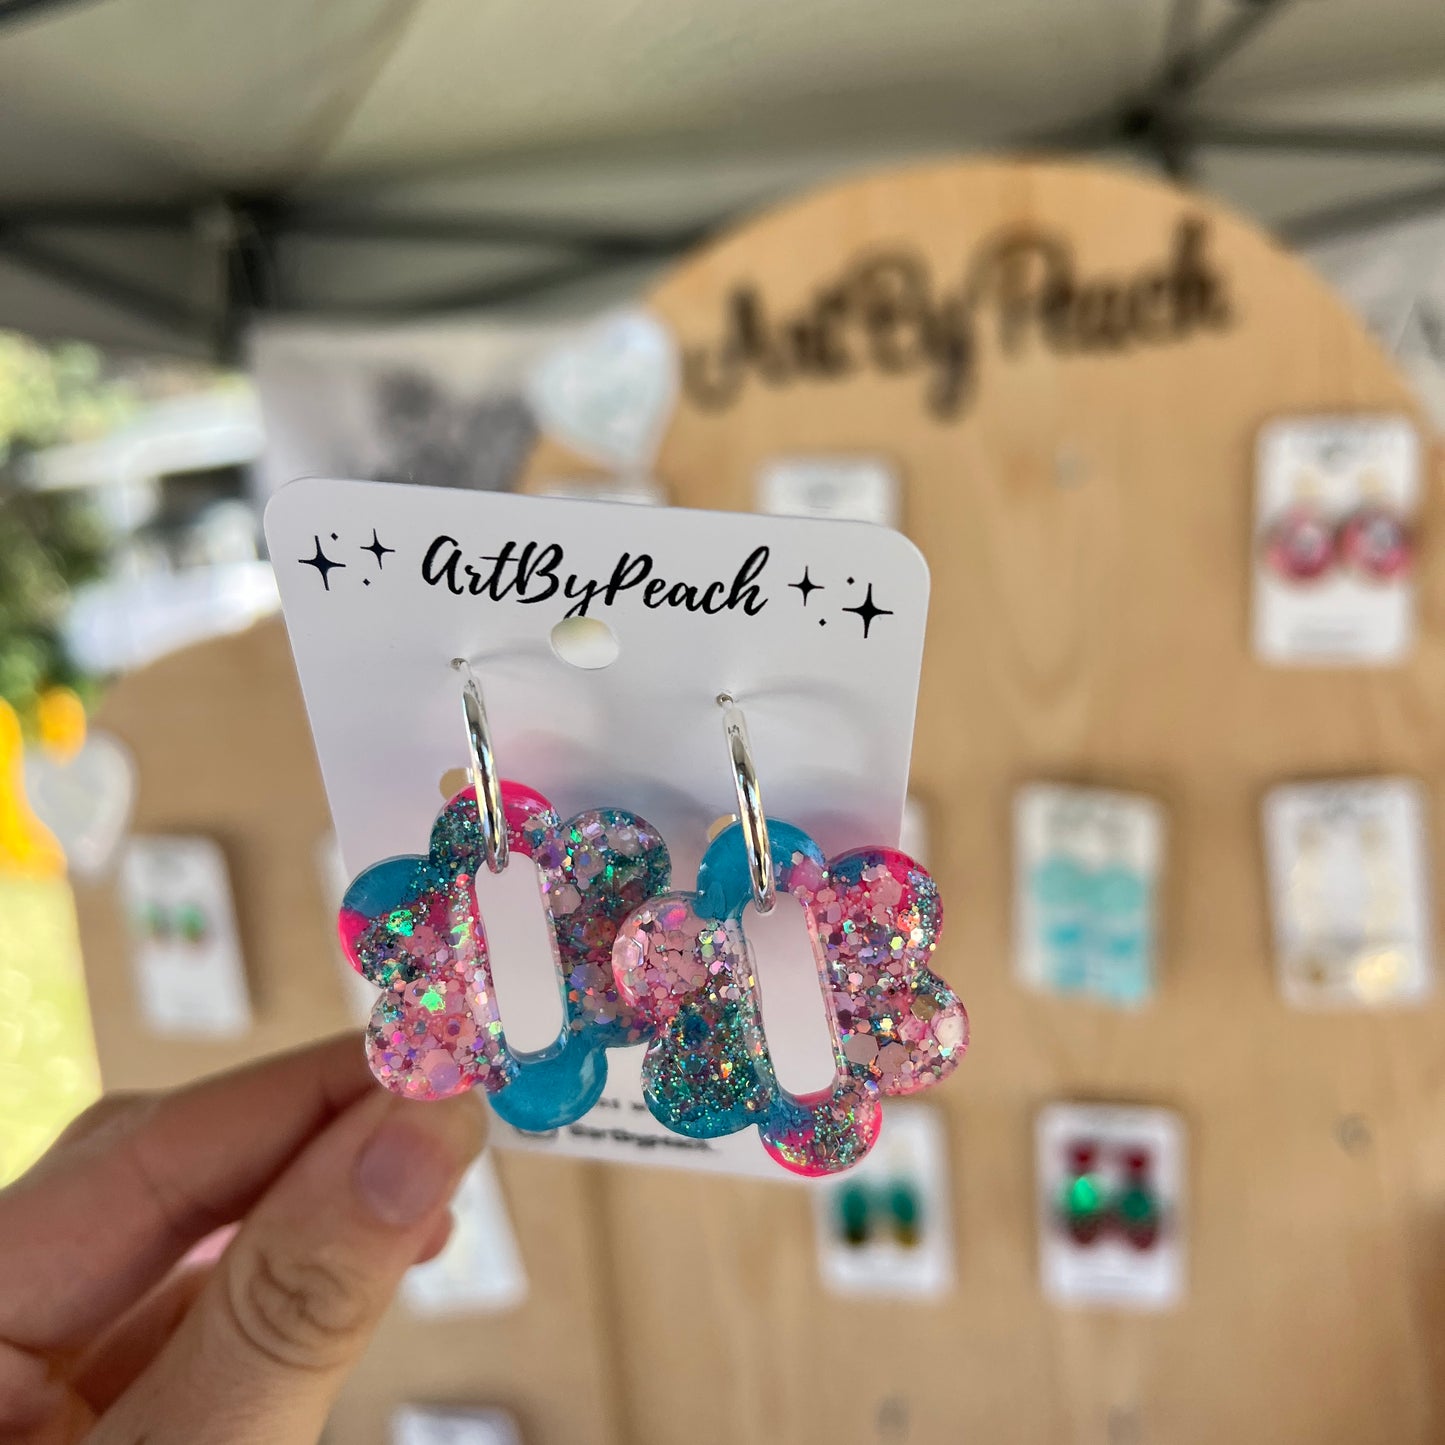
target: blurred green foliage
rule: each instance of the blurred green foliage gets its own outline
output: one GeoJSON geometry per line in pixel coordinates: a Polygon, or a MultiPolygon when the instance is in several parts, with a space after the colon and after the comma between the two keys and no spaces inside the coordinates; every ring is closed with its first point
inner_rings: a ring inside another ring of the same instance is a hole
{"type": "Polygon", "coordinates": [[[48,687],[62,683],[86,694],[91,680],[80,676],[65,648],[61,626],[71,589],[102,575],[107,555],[106,529],[92,501],[82,493],[30,490],[24,483],[26,457],[39,449],[102,435],[122,421],[135,404],[128,387],[106,375],[98,352],[81,345],[46,347],[14,333],[0,332],[0,695],[29,724],[37,697],[48,687]]]}

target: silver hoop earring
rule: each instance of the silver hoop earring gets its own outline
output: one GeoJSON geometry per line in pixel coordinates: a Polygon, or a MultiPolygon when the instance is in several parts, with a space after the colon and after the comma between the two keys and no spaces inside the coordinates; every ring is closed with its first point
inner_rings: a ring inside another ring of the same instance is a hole
{"type": "Polygon", "coordinates": [[[496,768],[488,721],[479,683],[469,663],[463,657],[452,660],[452,667],[463,674],[462,707],[469,748],[469,772],[477,802],[487,865],[492,873],[500,874],[508,865],[510,849],[507,824],[501,794],[501,780],[496,768]]]}
{"type": "Polygon", "coordinates": [[[715,700],[724,711],[724,727],[740,820],[747,849],[754,904],[760,914],[770,913],[776,901],[775,871],[757,772],[753,759],[745,716],[730,693],[720,693],[715,700]]]}

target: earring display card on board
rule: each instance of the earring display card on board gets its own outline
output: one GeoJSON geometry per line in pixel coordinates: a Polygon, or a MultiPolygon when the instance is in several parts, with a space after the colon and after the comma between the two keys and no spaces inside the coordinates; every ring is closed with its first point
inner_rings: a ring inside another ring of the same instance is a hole
{"type": "MultiPolygon", "coordinates": [[[[851,522],[649,507],[315,479],[285,487],[267,508],[267,536],[343,860],[352,878],[381,860],[426,854],[439,808],[438,782],[469,762],[457,659],[466,659],[483,692],[499,774],[542,793],[565,819],[595,808],[622,808],[645,819],[670,853],[672,890],[692,890],[713,821],[737,808],[717,696],[730,693],[744,710],[769,815],[802,827],[829,856],[862,845],[897,845],[904,808],[928,597],[928,570],[917,548],[896,532],[851,522]],[[570,645],[579,620],[607,643],[579,653],[570,645]]],[[[562,1128],[526,1134],[498,1125],[498,1142],[548,1152],[770,1176],[777,1170],[753,1128],[710,1140],[679,1136],[653,1118],[641,1090],[642,1047],[608,1049],[606,1090],[589,1113],[562,1128]]],[[[810,1056],[828,1018],[811,947],[802,945],[773,963],[799,985],[774,988],[764,1030],[773,1056],[810,1056]]],[[[476,884],[489,939],[534,936],[542,903],[524,884],[525,860],[476,884]]],[[[497,981],[502,1027],[511,1034],[509,994],[497,981]]],[[[541,998],[562,993],[558,978],[530,991],[541,998]]]]}
{"type": "Polygon", "coordinates": [[[1385,665],[1405,660],[1414,642],[1413,533],[1421,495],[1421,451],[1418,433],[1408,418],[1396,416],[1278,418],[1262,428],[1257,439],[1253,547],[1253,636],[1255,653],[1267,663],[1303,666],[1385,665]]]}
{"type": "Polygon", "coordinates": [[[468,1169],[452,1201],[453,1230],[444,1250],[433,1259],[410,1269],[404,1278],[402,1294],[408,1310],[415,1316],[427,1318],[509,1310],[520,1304],[527,1295],[527,1279],[500,1182],[491,1159],[485,1154],[468,1169]]]}
{"type": "Polygon", "coordinates": [[[1037,990],[1131,1008],[1145,1003],[1155,991],[1158,899],[1165,844],[1164,809],[1154,799],[1110,790],[1050,784],[1031,784],[1020,789],[1015,798],[1015,968],[1020,981],[1037,990]]]}
{"type": "Polygon", "coordinates": [[[1263,821],[1277,976],[1285,1000],[1300,1008],[1378,1007],[1418,1004],[1433,991],[1433,969],[1426,808],[1423,786],[1410,778],[1383,778],[1309,782],[1275,787],[1264,799],[1263,821]]]}
{"type": "Polygon", "coordinates": [[[1163,1310],[1178,1305],[1185,1291],[1185,1134],[1178,1115],[1163,1108],[1086,1104],[1055,1104],[1042,1109],[1036,1121],[1036,1171],[1041,1280],[1046,1298],[1058,1305],[1163,1310]]]}
{"type": "Polygon", "coordinates": [[[522,1438],[515,1418],[506,1411],[494,1408],[467,1408],[443,1406],[406,1405],[400,1408],[392,1418],[391,1445],[522,1445],[522,1438]]]}
{"type": "Polygon", "coordinates": [[[149,1028],[160,1034],[229,1037],[243,1035],[251,1026],[251,1014],[225,856],[216,841],[198,836],[133,836],[124,843],[119,866],[119,891],[131,936],[133,965],[141,1012],[149,1028]]]}
{"type": "Polygon", "coordinates": [[[532,494],[550,498],[617,503],[631,505],[665,506],[668,500],[666,490],[660,482],[645,473],[610,476],[564,477],[544,479],[533,488],[532,494]]]}
{"type": "Polygon", "coordinates": [[[953,1220],[950,1201],[946,1121],[939,1111],[923,1103],[891,1106],[880,1141],[860,1165],[839,1178],[828,1180],[813,1191],[819,1267],[822,1283],[833,1293],[849,1296],[940,1298],[954,1288],[953,1220]]]}
{"type": "Polygon", "coordinates": [[[759,471],[757,483],[758,509],[764,513],[861,521],[892,528],[899,527],[901,515],[901,487],[895,468],[880,457],[839,455],[778,457],[768,462],[759,471]]]}

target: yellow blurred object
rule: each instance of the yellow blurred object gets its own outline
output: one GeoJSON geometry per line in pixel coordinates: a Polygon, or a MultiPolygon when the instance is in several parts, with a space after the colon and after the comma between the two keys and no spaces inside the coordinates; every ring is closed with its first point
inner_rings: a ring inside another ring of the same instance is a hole
{"type": "Polygon", "coordinates": [[[85,707],[79,695],[69,688],[57,686],[47,690],[39,697],[36,708],[37,729],[40,744],[58,763],[70,762],[85,743],[87,726],[85,707]]]}
{"type": "Polygon", "coordinates": [[[63,877],[65,870],[64,854],[58,843],[31,812],[25,795],[23,777],[24,744],[19,721],[13,709],[0,699],[0,879],[7,875],[47,878],[63,877]]]}
{"type": "Polygon", "coordinates": [[[4,1000],[6,1027],[0,1031],[0,1187],[15,1178],[33,1163],[65,1125],[99,1095],[99,1075],[72,900],[66,880],[0,873],[0,997],[4,1000]]]}

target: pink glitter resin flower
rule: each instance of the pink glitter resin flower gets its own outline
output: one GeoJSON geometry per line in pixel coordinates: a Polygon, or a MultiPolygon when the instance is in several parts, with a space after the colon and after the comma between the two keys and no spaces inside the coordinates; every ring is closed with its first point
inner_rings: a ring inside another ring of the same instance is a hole
{"type": "Polygon", "coordinates": [[[806,1096],[791,1094],[778,1083],[768,1050],[742,920],[751,895],[745,848],[736,824],[715,839],[700,867],[697,891],[653,898],[622,923],[613,957],[619,992],[654,1031],[642,1064],[644,1093],[651,1111],[664,1125],[690,1137],[714,1138],[756,1125],[767,1150],[786,1168],[805,1175],[829,1174],[852,1166],[872,1148],[881,1127],[883,1097],[909,1094],[937,1083],[956,1067],[968,1044],[968,1019],[960,999],[928,966],[941,926],[941,906],[933,879],[909,857],[892,849],[860,849],[826,862],[814,842],[795,827],[769,820],[779,890],[798,898],[807,918],[834,1043],[835,1075],[832,1087],[806,1096]]]}

